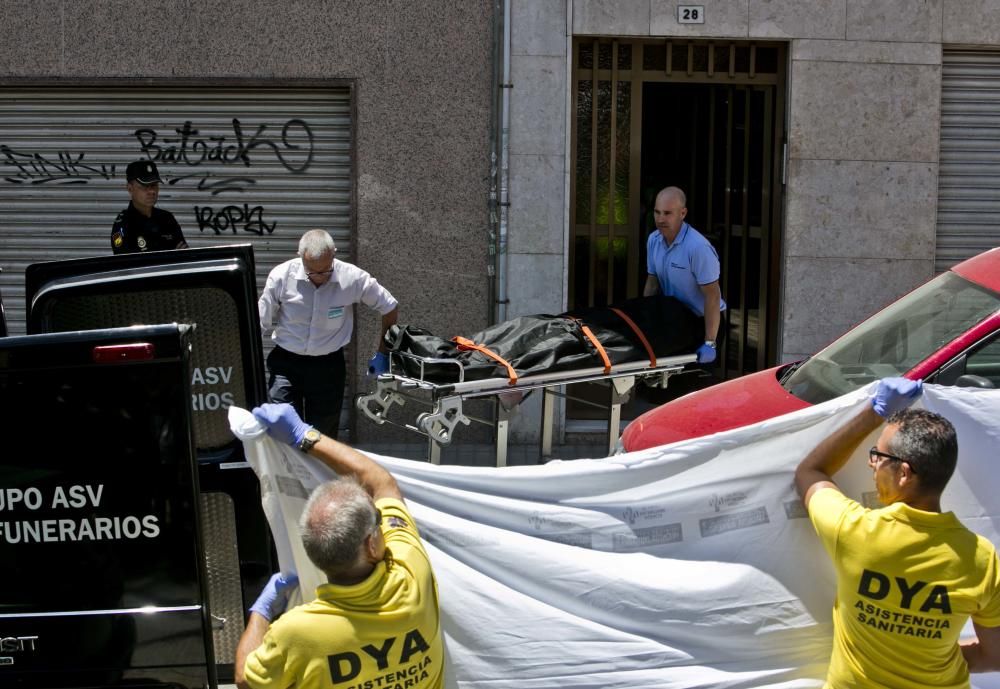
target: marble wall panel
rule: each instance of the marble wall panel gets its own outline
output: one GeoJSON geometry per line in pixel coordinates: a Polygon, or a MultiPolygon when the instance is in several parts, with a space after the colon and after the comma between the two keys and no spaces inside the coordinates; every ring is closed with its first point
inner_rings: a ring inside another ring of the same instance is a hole
{"type": "Polygon", "coordinates": [[[656,36],[728,37],[743,38],[748,37],[748,0],[700,0],[696,3],[685,0],[651,0],[650,17],[650,34],[656,36]],[[683,24],[678,22],[677,6],[683,4],[698,4],[704,6],[704,24],[683,24]]]}
{"type": "MultiPolygon", "coordinates": [[[[541,391],[539,390],[525,399],[518,405],[516,414],[511,420],[509,428],[509,444],[519,444],[538,443],[540,439],[540,434],[542,399],[541,391]]],[[[560,416],[557,413],[554,417],[555,426],[553,430],[553,441],[558,438],[560,416]]]]}
{"type": "Polygon", "coordinates": [[[567,4],[566,0],[511,0],[511,53],[515,55],[564,56],[567,50],[567,4]]]}
{"type": "Polygon", "coordinates": [[[650,0],[573,0],[572,9],[572,25],[573,35],[645,36],[650,34],[650,0]]]}
{"type": "Polygon", "coordinates": [[[511,65],[513,86],[511,96],[510,153],[515,154],[535,154],[562,155],[565,151],[567,69],[565,57],[513,56],[511,65]]]}
{"type": "Polygon", "coordinates": [[[942,28],[942,7],[947,0],[880,0],[876,3],[869,0],[847,0],[846,27],[846,37],[851,40],[927,42],[940,43],[942,28]]]}
{"type": "Polygon", "coordinates": [[[941,46],[934,43],[918,43],[875,41],[858,41],[807,39],[792,42],[791,61],[813,61],[867,63],[881,63],[941,65],[941,46]]]}
{"type": "Polygon", "coordinates": [[[510,301],[507,318],[542,313],[560,313],[564,310],[563,286],[565,282],[565,259],[563,255],[545,254],[522,254],[509,253],[508,258],[508,297],[510,301]]]}
{"type": "Polygon", "coordinates": [[[787,196],[785,252],[788,257],[808,257],[833,256],[859,258],[867,257],[921,259],[934,258],[937,188],[937,164],[823,160],[791,160],[787,196]]]}
{"type": "Polygon", "coordinates": [[[837,160],[884,160],[936,162],[938,153],[938,129],[940,114],[940,67],[927,65],[871,64],[794,61],[790,102],[790,155],[794,158],[817,158],[837,160]]]}
{"type": "Polygon", "coordinates": [[[813,0],[809,3],[798,0],[749,0],[749,35],[755,38],[781,38],[798,39],[817,38],[844,39],[846,34],[846,0],[813,0]]]}
{"type": "Polygon", "coordinates": [[[510,199],[511,205],[509,213],[511,232],[508,244],[509,250],[516,253],[548,253],[561,255],[564,251],[564,227],[565,157],[517,154],[510,157],[510,199]]]}
{"type": "Polygon", "coordinates": [[[815,353],[862,320],[933,276],[933,261],[872,258],[800,258],[786,265],[784,280],[783,338],[782,349],[789,357],[794,353],[815,353]]]}
{"type": "Polygon", "coordinates": [[[942,41],[947,44],[966,44],[995,46],[1000,44],[1000,0],[948,0],[943,3],[942,41]]]}

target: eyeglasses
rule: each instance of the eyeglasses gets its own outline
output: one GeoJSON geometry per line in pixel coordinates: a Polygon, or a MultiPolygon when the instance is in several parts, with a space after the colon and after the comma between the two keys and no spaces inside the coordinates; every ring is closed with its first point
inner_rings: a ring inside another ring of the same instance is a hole
{"type": "Polygon", "coordinates": [[[375,508],[375,517],[374,530],[378,530],[380,528],[382,521],[382,514],[379,508],[375,508]]]}
{"type": "Polygon", "coordinates": [[[909,466],[911,471],[915,474],[917,473],[912,464],[906,459],[887,453],[877,450],[877,446],[872,446],[869,451],[869,465],[873,467],[877,467],[879,459],[884,459],[889,461],[893,461],[905,463],[909,466]]]}
{"type": "Polygon", "coordinates": [[[324,276],[331,275],[334,271],[333,267],[331,269],[323,271],[307,272],[306,273],[307,278],[315,276],[324,276]]]}

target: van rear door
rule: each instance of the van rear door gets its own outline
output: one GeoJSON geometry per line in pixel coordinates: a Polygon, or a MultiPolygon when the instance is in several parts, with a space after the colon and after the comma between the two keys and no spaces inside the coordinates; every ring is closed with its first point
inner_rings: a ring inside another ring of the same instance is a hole
{"type": "Polygon", "coordinates": [[[198,474],[191,432],[189,327],[172,325],[0,338],[0,436],[6,440],[0,463],[0,670],[0,686],[6,688],[157,687],[199,689],[216,684],[201,535],[198,474]]]}
{"type": "Polygon", "coordinates": [[[260,505],[259,482],[244,458],[242,446],[229,430],[227,411],[231,404],[249,409],[266,400],[261,334],[257,309],[255,264],[252,246],[246,244],[107,256],[32,264],[25,269],[27,333],[61,332],[132,325],[175,322],[193,324],[189,399],[202,493],[202,521],[212,609],[215,615],[215,656],[221,680],[232,678],[236,644],[242,631],[245,611],[275,569],[269,530],[260,505]]]}

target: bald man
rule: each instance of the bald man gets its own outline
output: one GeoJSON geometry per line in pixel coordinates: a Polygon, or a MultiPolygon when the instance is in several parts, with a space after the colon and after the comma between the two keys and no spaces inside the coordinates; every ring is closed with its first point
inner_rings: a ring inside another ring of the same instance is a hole
{"type": "Polygon", "coordinates": [[[666,187],[657,194],[654,207],[654,219],[657,231],[650,234],[647,243],[647,278],[643,294],[650,297],[659,294],[677,299],[704,321],[704,343],[697,348],[698,363],[707,364],[716,360],[722,310],[727,309],[719,286],[720,264],[717,252],[708,240],[684,220],[687,214],[686,195],[677,187],[666,187]]]}

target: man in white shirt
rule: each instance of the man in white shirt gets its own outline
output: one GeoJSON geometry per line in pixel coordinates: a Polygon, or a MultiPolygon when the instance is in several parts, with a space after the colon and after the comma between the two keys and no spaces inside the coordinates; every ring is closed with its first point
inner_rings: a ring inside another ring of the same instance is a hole
{"type": "Polygon", "coordinates": [[[354,265],[335,259],[336,249],[332,237],[324,230],[315,229],[306,232],[299,241],[298,256],[275,267],[270,273],[258,303],[261,325],[265,335],[270,334],[275,347],[267,358],[269,395],[270,402],[293,404],[300,416],[329,437],[337,438],[346,377],[343,349],[349,342],[353,332],[353,304],[361,303],[379,312],[382,318],[378,349],[369,361],[369,372],[376,375],[388,371],[388,357],[383,340],[385,332],[398,320],[398,301],[368,273],[354,265]]]}

